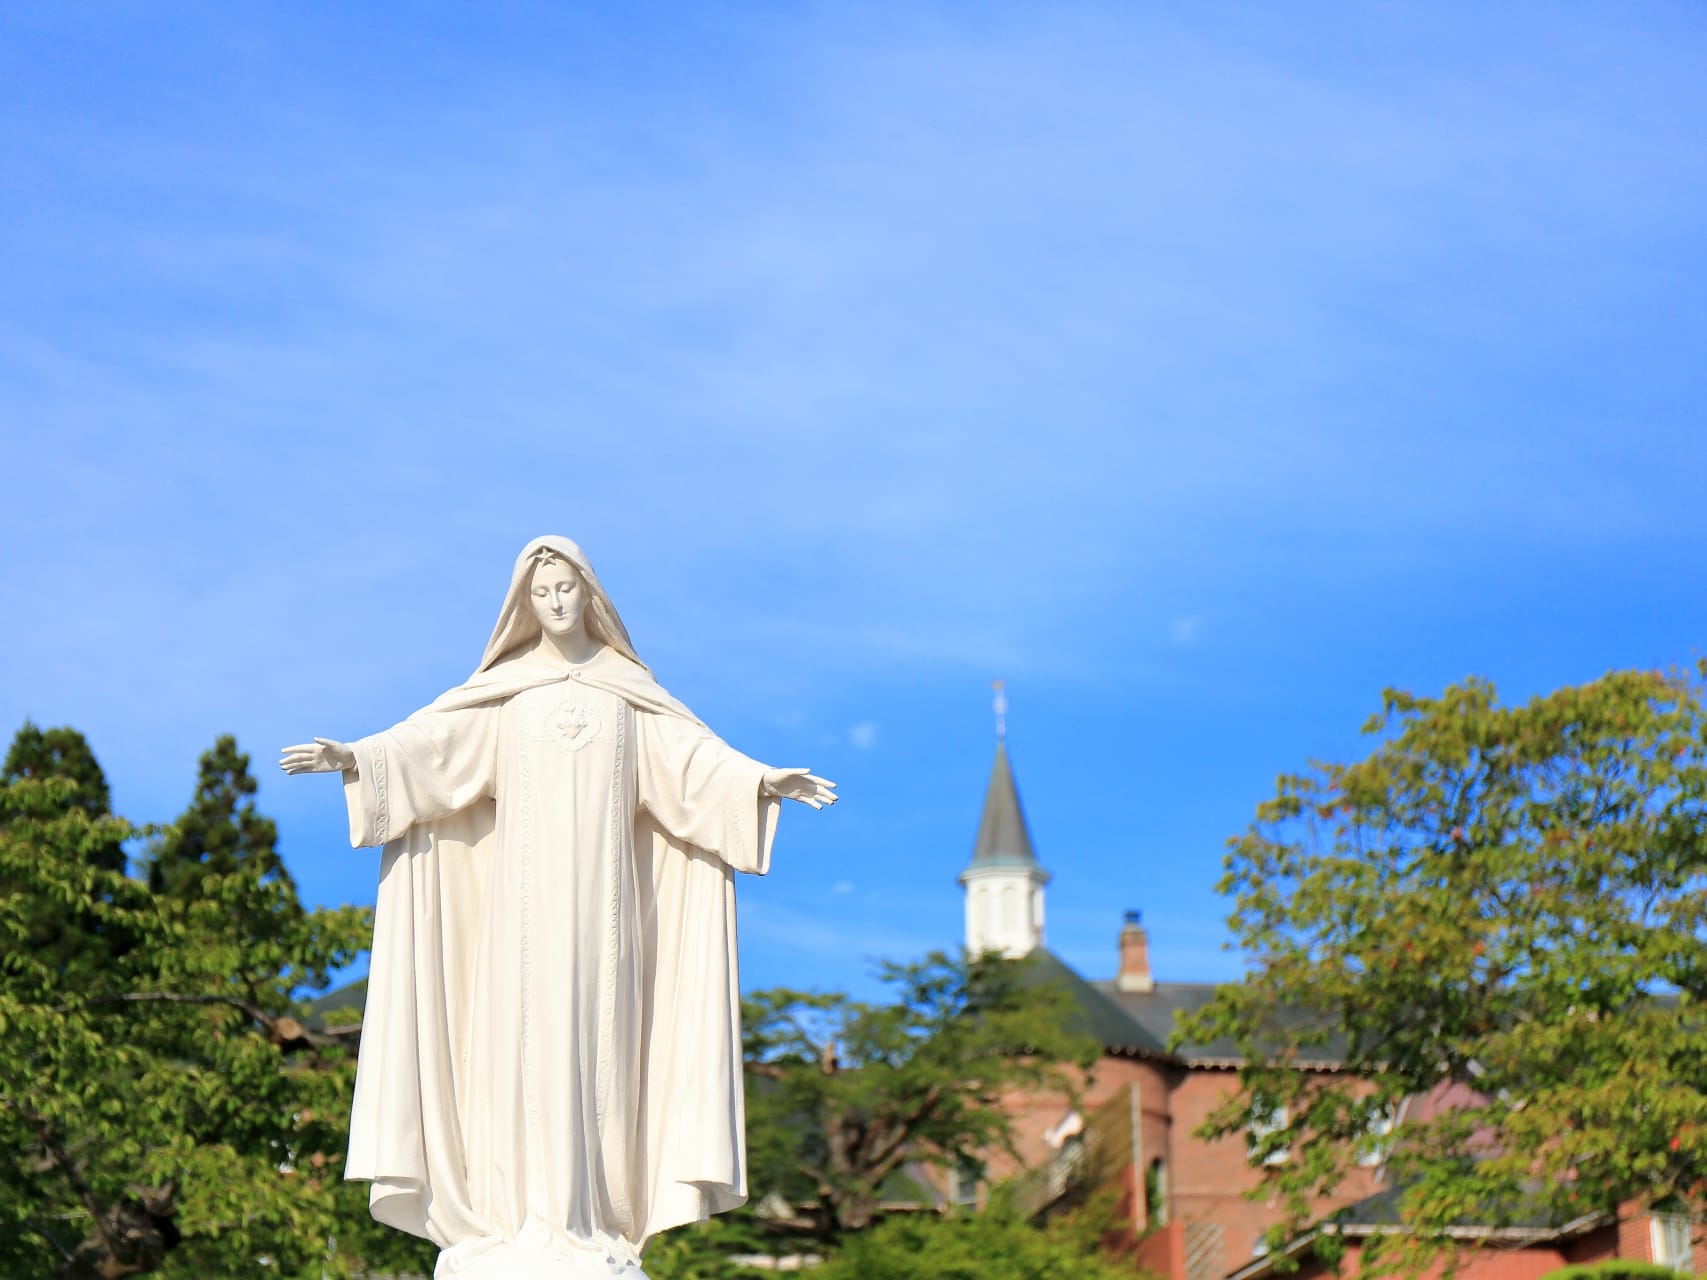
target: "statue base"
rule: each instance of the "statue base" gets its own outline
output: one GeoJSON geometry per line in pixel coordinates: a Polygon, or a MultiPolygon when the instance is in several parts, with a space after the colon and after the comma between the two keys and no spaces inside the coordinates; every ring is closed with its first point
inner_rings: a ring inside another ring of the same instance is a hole
{"type": "Polygon", "coordinates": [[[530,1222],[516,1240],[480,1239],[465,1241],[441,1252],[434,1273],[434,1280],[647,1280],[632,1246],[622,1239],[588,1240],[554,1235],[535,1222],[530,1222]]]}
{"type": "Polygon", "coordinates": [[[518,1254],[506,1257],[502,1250],[478,1259],[468,1267],[448,1272],[435,1267],[435,1280],[533,1280],[647,1280],[639,1267],[608,1263],[602,1258],[567,1258],[543,1256],[536,1254],[518,1254]]]}

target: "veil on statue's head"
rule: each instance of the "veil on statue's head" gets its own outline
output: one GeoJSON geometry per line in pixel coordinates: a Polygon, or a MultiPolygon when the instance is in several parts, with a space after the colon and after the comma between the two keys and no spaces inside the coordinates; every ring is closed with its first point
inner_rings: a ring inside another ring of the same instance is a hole
{"type": "Polygon", "coordinates": [[[476,674],[488,671],[503,660],[521,654],[536,642],[542,632],[530,601],[531,578],[536,566],[546,559],[561,559],[577,572],[587,592],[582,622],[592,637],[643,668],[625,627],[581,548],[569,538],[550,535],[532,539],[518,556],[500,614],[476,674]]]}

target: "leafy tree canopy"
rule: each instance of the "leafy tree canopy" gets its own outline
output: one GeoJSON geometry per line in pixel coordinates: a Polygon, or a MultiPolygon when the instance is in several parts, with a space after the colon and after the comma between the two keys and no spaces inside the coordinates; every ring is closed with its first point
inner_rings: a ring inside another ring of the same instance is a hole
{"type": "Polygon", "coordinates": [[[276,852],[277,825],[257,812],[253,799],[258,787],[249,770],[249,757],[238,749],[235,737],[224,735],[200,758],[196,793],[190,807],[163,832],[148,865],[148,878],[151,889],[184,898],[198,897],[206,876],[228,876],[246,868],[264,879],[278,880],[289,886],[289,878],[276,852]]]}
{"type": "Polygon", "coordinates": [[[1285,775],[1249,830],[1232,842],[1221,890],[1233,900],[1230,930],[1252,968],[1177,1032],[1179,1042],[1233,1037],[1245,1058],[1240,1091],[1209,1119],[1203,1136],[1255,1134],[1252,1156],[1288,1213],[1270,1240],[1294,1236],[1312,1224],[1312,1197],[1334,1193],[1357,1160],[1386,1157],[1409,1233],[1376,1237],[1364,1266],[1379,1266],[1381,1253],[1414,1265],[1445,1248],[1450,1224],[1567,1221],[1586,1212],[1671,1198],[1698,1214],[1707,1204],[1707,1048],[1700,1004],[1707,995],[1707,730],[1699,678],[1632,670],[1506,707],[1489,684],[1474,679],[1429,699],[1391,690],[1365,730],[1379,739],[1365,760],[1285,775]],[[1290,1066],[1302,1049],[1343,1060],[1341,1074],[1297,1071],[1290,1066]]]}
{"type": "Polygon", "coordinates": [[[225,804],[226,794],[252,795],[245,765],[224,740],[203,762],[203,784],[189,810],[209,847],[249,846],[253,856],[213,866],[181,893],[162,893],[89,855],[140,833],[92,804],[85,779],[21,768],[0,784],[0,1275],[75,1277],[344,1274],[360,1259],[372,1269],[421,1270],[422,1250],[370,1224],[362,1188],[340,1179],[354,1062],[348,1037],[311,1027],[302,999],[368,945],[369,912],[356,908],[304,911],[273,853],[270,823],[225,804]],[[66,938],[95,948],[100,964],[29,945],[45,912],[68,921],[66,938]]]}
{"type": "Polygon", "coordinates": [[[812,1274],[819,1280],[1054,1280],[1069,1276],[1077,1280],[1132,1280],[1135,1273],[1130,1264],[1120,1264],[1103,1253],[1097,1244],[1106,1215],[1087,1232],[1082,1221],[1058,1221],[1041,1228],[1028,1223],[999,1198],[985,1212],[940,1218],[935,1215],[897,1216],[847,1240],[843,1248],[812,1274]]]}
{"type": "Polygon", "coordinates": [[[951,1167],[1012,1146],[1006,1100],[1013,1092],[1072,1092],[1071,1066],[1089,1067],[1101,1047],[1075,1030],[1065,994],[1031,980],[1029,965],[990,956],[960,961],[935,952],[916,964],[887,964],[882,973],[894,996],[889,1002],[865,1003],[839,993],[819,994],[780,989],[756,993],[744,1000],[743,1017],[748,1084],[749,1178],[758,1195],[774,1192],[811,1208],[817,1231],[826,1238],[871,1224],[886,1183],[912,1162],[951,1167]]]}
{"type": "MultiPolygon", "coordinates": [[[[23,779],[58,778],[71,785],[65,788],[37,789],[32,793],[37,802],[54,806],[58,811],[77,809],[92,819],[104,818],[110,812],[110,792],[106,777],[83,735],[74,729],[62,726],[44,730],[27,720],[14,737],[0,770],[0,785],[23,779]]],[[[109,840],[86,849],[83,856],[108,870],[122,871],[127,863],[121,843],[109,840]]]]}

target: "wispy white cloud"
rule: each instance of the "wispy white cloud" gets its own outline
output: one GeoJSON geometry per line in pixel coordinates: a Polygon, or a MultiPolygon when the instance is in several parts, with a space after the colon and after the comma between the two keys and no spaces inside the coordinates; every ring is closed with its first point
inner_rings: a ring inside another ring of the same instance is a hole
{"type": "Polygon", "coordinates": [[[878,725],[874,722],[869,720],[860,722],[851,728],[848,735],[850,743],[855,747],[861,750],[869,750],[875,746],[878,736],[878,725]]]}
{"type": "Polygon", "coordinates": [[[1202,631],[1204,620],[1200,615],[1184,615],[1171,618],[1169,625],[1169,635],[1174,645],[1184,647],[1194,643],[1202,631]]]}

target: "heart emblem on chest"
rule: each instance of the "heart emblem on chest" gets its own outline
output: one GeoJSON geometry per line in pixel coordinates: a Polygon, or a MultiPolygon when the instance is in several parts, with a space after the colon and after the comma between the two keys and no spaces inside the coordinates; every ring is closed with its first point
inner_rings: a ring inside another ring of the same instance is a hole
{"type": "Polygon", "coordinates": [[[602,720],[597,714],[582,704],[571,701],[563,704],[547,716],[544,725],[546,735],[553,738],[571,750],[578,750],[596,737],[602,729],[602,720]]]}

